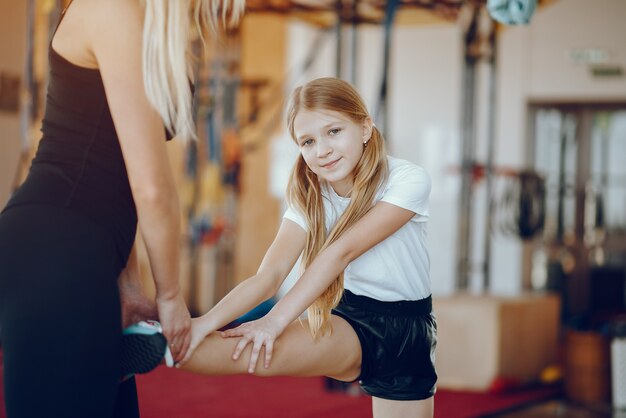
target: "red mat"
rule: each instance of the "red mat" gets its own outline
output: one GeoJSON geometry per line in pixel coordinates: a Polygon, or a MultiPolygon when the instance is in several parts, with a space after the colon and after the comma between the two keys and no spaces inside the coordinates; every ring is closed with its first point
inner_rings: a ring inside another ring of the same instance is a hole
{"type": "MultiPolygon", "coordinates": [[[[367,396],[352,396],[341,393],[330,393],[324,390],[324,378],[296,378],[286,377],[264,378],[249,376],[212,377],[195,375],[160,367],[157,371],[137,378],[142,418],[317,418],[321,417],[354,418],[371,418],[371,398],[367,396]]],[[[441,390],[435,395],[435,418],[474,418],[553,397],[559,394],[557,388],[536,388],[497,395],[441,390]]]]}
{"type": "MultiPolygon", "coordinates": [[[[323,378],[292,378],[288,377],[262,378],[251,376],[206,377],[161,367],[152,373],[138,377],[138,389],[142,418],[327,418],[371,418],[371,399],[367,396],[352,396],[341,393],[330,393],[325,390],[323,378]]],[[[435,418],[475,418],[534,402],[558,396],[557,388],[537,388],[500,395],[495,395],[439,390],[435,398],[435,418]]],[[[3,386],[0,378],[0,418],[5,418],[3,386]]],[[[1,351],[0,353],[0,375],[2,374],[1,351]]]]}

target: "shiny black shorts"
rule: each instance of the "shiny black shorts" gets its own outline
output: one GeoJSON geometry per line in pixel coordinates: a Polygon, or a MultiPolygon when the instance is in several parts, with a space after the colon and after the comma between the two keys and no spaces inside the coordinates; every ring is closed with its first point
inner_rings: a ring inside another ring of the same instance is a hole
{"type": "Polygon", "coordinates": [[[434,365],[434,352],[436,345],[436,324],[432,309],[432,300],[430,296],[422,300],[410,301],[382,302],[365,296],[356,295],[345,289],[342,300],[332,313],[346,320],[354,329],[361,343],[362,355],[361,375],[357,378],[362,389],[372,396],[392,400],[421,400],[434,396],[437,377],[434,365]]]}

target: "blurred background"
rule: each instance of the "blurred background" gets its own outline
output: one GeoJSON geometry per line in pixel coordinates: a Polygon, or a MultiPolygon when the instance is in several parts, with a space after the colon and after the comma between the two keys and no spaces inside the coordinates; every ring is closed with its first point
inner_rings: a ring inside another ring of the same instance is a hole
{"type": "MultiPolygon", "coordinates": [[[[284,121],[285,98],[294,87],[319,76],[338,76],[354,84],[362,94],[377,124],[385,133],[390,154],[426,167],[433,181],[429,230],[432,287],[439,330],[437,365],[440,378],[436,404],[437,417],[583,417],[626,416],[626,163],[626,0],[249,0],[241,26],[219,38],[211,37],[207,53],[195,66],[197,142],[172,141],[168,145],[179,187],[183,216],[181,282],[193,315],[205,312],[237,283],[254,274],[280,223],[287,178],[298,151],[289,138],[284,121]]],[[[139,378],[140,404],[144,417],[370,417],[369,399],[355,386],[324,379],[257,378],[253,377],[205,378],[163,369],[139,378]]],[[[48,43],[66,0],[0,0],[0,207],[24,179],[38,143],[46,86],[48,43]]],[[[146,254],[139,244],[143,278],[148,294],[153,294],[146,254]]],[[[283,294],[297,277],[292,273],[279,293],[283,294]]],[[[249,315],[262,314],[272,300],[249,315]]]]}

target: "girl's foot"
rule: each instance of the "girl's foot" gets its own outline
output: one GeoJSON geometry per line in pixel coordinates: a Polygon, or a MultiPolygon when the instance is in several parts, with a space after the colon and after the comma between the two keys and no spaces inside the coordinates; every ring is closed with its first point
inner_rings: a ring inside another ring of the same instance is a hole
{"type": "Polygon", "coordinates": [[[165,359],[166,364],[169,368],[173,366],[173,359],[168,347],[166,338],[162,333],[162,329],[159,322],[149,320],[136,323],[128,327],[123,330],[122,345],[122,357],[121,362],[122,376],[126,378],[132,375],[146,373],[154,369],[165,359]]]}

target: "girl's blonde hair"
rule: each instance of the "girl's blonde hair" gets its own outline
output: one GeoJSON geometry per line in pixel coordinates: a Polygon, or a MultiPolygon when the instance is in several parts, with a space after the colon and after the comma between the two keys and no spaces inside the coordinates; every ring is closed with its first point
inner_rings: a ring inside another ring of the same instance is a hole
{"type": "Polygon", "coordinates": [[[143,71],[145,88],[148,99],[161,116],[166,127],[169,131],[186,139],[195,138],[195,129],[193,121],[192,97],[189,79],[189,50],[192,31],[192,22],[201,37],[210,30],[215,34],[220,23],[224,26],[232,25],[238,22],[245,6],[245,0],[143,0],[145,11],[143,34],[143,71]]]}
{"type": "MultiPolygon", "coordinates": [[[[353,173],[354,181],[350,196],[350,203],[343,214],[331,228],[327,237],[321,185],[316,175],[308,167],[302,156],[298,157],[290,178],[287,191],[287,199],[289,204],[304,214],[308,227],[305,246],[302,256],[301,266],[306,269],[320,252],[329,246],[368,212],[373,206],[376,193],[387,178],[388,170],[384,138],[374,125],[371,137],[364,148],[362,156],[353,173]]],[[[297,143],[294,127],[294,120],[300,110],[328,110],[338,112],[356,123],[362,123],[369,115],[362,99],[355,89],[347,82],[334,78],[319,78],[295,89],[291,97],[287,113],[288,128],[292,138],[297,143]]],[[[315,339],[324,334],[333,308],[337,306],[343,294],[343,271],[326,290],[308,309],[309,329],[315,339]]]]}

